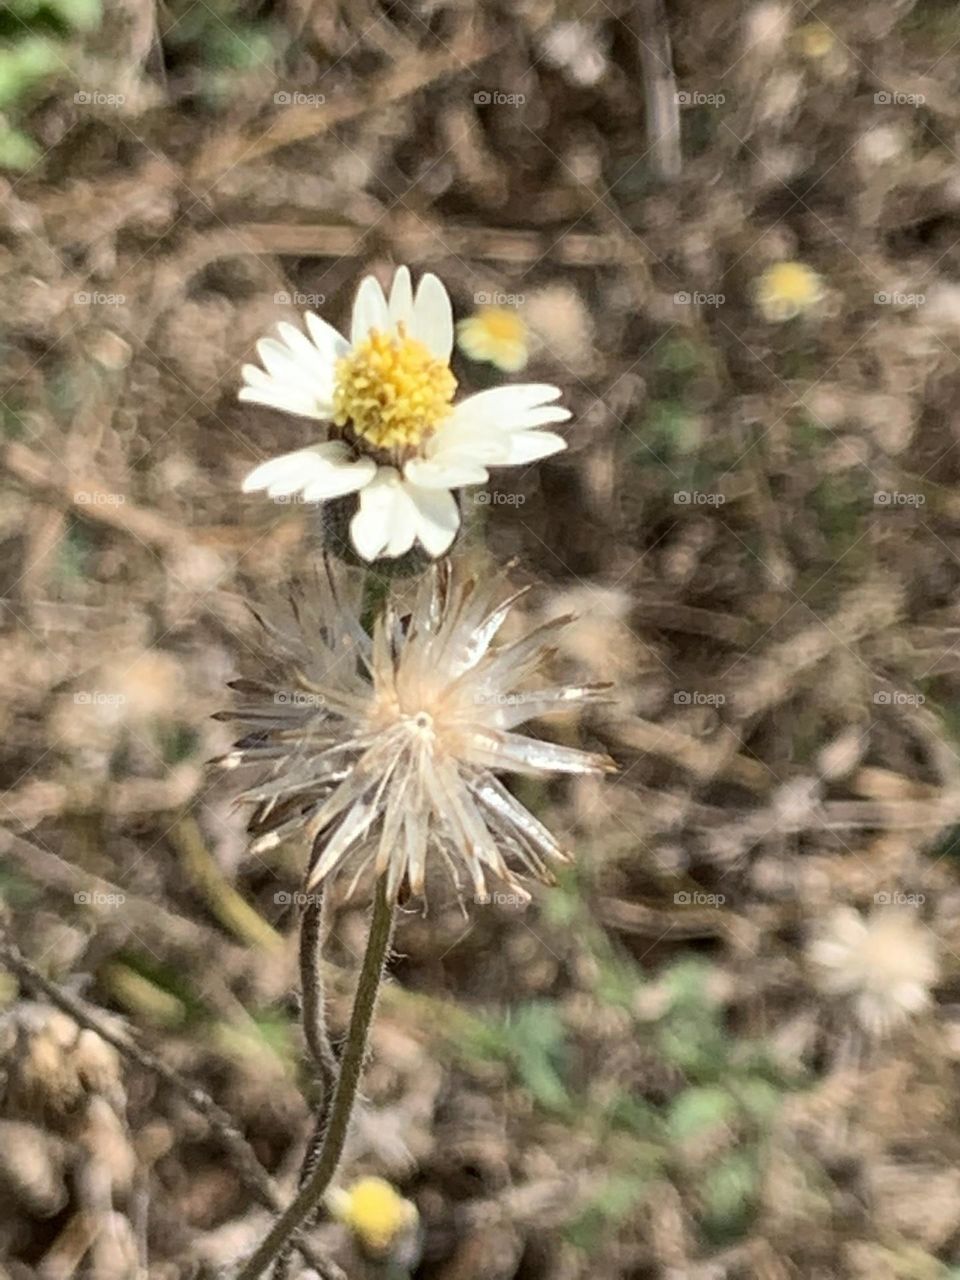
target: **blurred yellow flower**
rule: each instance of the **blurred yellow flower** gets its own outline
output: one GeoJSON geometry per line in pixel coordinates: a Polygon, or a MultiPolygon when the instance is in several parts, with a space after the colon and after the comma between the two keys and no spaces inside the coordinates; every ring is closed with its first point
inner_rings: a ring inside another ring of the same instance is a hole
{"type": "Polygon", "coordinates": [[[458,324],[458,346],[463,353],[473,360],[492,364],[504,372],[518,372],[526,366],[528,355],[528,336],[526,326],[517,309],[494,306],[484,306],[458,324]]]}
{"type": "Polygon", "coordinates": [[[799,27],[795,34],[796,41],[800,51],[803,55],[812,59],[816,59],[824,57],[831,53],[835,46],[835,40],[831,31],[821,23],[813,22],[799,27]]]}
{"type": "Polygon", "coordinates": [[[372,1255],[385,1255],[418,1221],[418,1213],[415,1205],[398,1194],[390,1183],[376,1176],[367,1176],[357,1180],[347,1189],[333,1189],[327,1194],[328,1209],[334,1217],[348,1226],[362,1247],[372,1255]]]}
{"type": "Polygon", "coordinates": [[[766,269],[756,282],[755,295],[757,305],[765,319],[771,322],[784,322],[811,310],[823,300],[825,290],[822,279],[812,268],[795,261],[785,261],[774,264],[766,269]]]}

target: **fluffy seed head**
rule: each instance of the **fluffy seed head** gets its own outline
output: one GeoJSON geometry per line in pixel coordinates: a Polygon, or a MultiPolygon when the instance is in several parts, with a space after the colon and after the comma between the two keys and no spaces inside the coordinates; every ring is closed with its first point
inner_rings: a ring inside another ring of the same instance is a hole
{"type": "Polygon", "coordinates": [[[938,976],[935,937],[910,911],[885,906],[865,917],[850,906],[835,909],[809,944],[807,954],[822,990],[849,999],[859,1023],[871,1034],[881,1035],[931,1004],[931,989],[938,976]]]}
{"type": "Polygon", "coordinates": [[[556,773],[598,774],[615,768],[608,757],[515,732],[517,726],[552,711],[598,700],[606,685],[531,687],[530,680],[568,619],[554,620],[507,644],[494,642],[519,594],[504,599],[495,579],[484,587],[474,578],[453,582],[447,569],[436,568],[422,578],[408,606],[391,600],[370,634],[361,625],[358,606],[328,582],[297,599],[283,628],[263,617],[265,662],[276,674],[270,682],[239,681],[234,687],[255,697],[229,717],[245,722],[249,731],[223,763],[228,767],[261,766],[267,773],[240,798],[256,805],[251,825],[257,836],[253,850],[269,847],[288,837],[315,843],[309,886],[338,874],[348,862],[357,868],[353,883],[367,867],[386,879],[391,896],[406,881],[414,893],[422,893],[429,859],[442,862],[460,891],[460,871],[466,868],[476,897],[485,898],[488,871],[524,898],[506,859],[549,881],[549,865],[567,858],[556,838],[498,779],[499,771],[546,777],[556,773]]]}

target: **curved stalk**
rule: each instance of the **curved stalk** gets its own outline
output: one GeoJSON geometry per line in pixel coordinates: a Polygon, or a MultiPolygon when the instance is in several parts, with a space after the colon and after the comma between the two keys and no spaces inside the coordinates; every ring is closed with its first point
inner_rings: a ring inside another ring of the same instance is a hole
{"type": "Polygon", "coordinates": [[[349,1029],[342,1053],[336,1086],[322,1145],[314,1168],[293,1201],[238,1273],[235,1280],[256,1280],[284,1250],[285,1246],[319,1205],[335,1174],[343,1152],[367,1047],[368,1035],[391,939],[394,917],[394,901],[387,896],[385,876],[378,881],[368,941],[358,980],[349,1029]]]}

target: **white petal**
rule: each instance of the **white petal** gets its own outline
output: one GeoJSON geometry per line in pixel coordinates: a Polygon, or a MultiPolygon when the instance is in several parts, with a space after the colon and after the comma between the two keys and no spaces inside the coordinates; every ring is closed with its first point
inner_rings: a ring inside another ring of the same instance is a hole
{"type": "Polygon", "coordinates": [[[407,530],[411,529],[407,550],[412,543],[415,527],[411,500],[405,492],[398,473],[393,467],[381,467],[374,478],[361,490],[359,509],[351,521],[351,538],[358,553],[364,560],[373,561],[383,554],[392,545],[402,545],[407,536],[407,530]]]}
{"type": "Polygon", "coordinates": [[[340,332],[321,317],[313,312],[305,312],[304,318],[310,338],[321,354],[327,356],[332,360],[340,359],[349,351],[350,345],[340,332]]]}
{"type": "Polygon", "coordinates": [[[382,288],[374,276],[368,276],[361,282],[353,307],[351,330],[351,343],[355,346],[364,341],[372,328],[385,333],[389,327],[388,309],[382,288]]]}
{"type": "Polygon", "coordinates": [[[453,348],[454,330],[451,302],[446,289],[438,277],[428,272],[420,280],[415,299],[411,335],[423,342],[435,357],[448,363],[453,348]]]}
{"type": "Polygon", "coordinates": [[[433,459],[424,459],[414,458],[407,462],[404,468],[404,476],[407,481],[416,486],[426,489],[451,489],[469,485],[485,483],[490,478],[486,468],[468,458],[459,458],[453,454],[433,459]]]}
{"type": "Polygon", "coordinates": [[[478,426],[467,423],[457,423],[448,418],[437,430],[427,443],[425,453],[430,461],[446,465],[469,462],[475,465],[492,465],[509,453],[508,434],[487,426],[478,426]]]}
{"type": "Polygon", "coordinates": [[[332,352],[321,352],[307,336],[293,325],[286,322],[280,322],[277,329],[296,361],[317,380],[332,386],[335,369],[335,361],[332,352]]]}
{"type": "Polygon", "coordinates": [[[273,380],[265,371],[258,366],[251,363],[242,364],[241,372],[245,385],[250,387],[267,389],[273,387],[273,380]]]}
{"type": "Polygon", "coordinates": [[[349,462],[334,465],[324,474],[319,474],[308,484],[303,487],[304,500],[310,502],[321,501],[359,491],[372,481],[378,468],[371,458],[360,458],[349,462]]]}
{"type": "Polygon", "coordinates": [[[460,524],[460,516],[456,501],[449,490],[421,488],[408,483],[405,487],[415,509],[416,536],[429,554],[435,558],[445,553],[453,542],[460,524]]]}
{"type": "MultiPolygon", "coordinates": [[[[354,464],[348,449],[342,442],[337,441],[313,446],[271,459],[255,468],[243,481],[242,490],[246,493],[266,489],[271,497],[286,496],[303,490],[310,486],[327,481],[335,474],[344,473],[344,478],[368,476],[369,470],[354,464]]],[[[348,492],[366,481],[361,477],[359,483],[344,490],[348,492]]]]}
{"type": "Polygon", "coordinates": [[[409,331],[413,321],[413,297],[410,270],[407,266],[400,266],[395,273],[391,288],[388,307],[390,324],[394,327],[399,323],[403,323],[409,331]]]}
{"type": "Polygon", "coordinates": [[[292,414],[322,420],[330,417],[332,406],[320,402],[317,397],[301,390],[284,390],[279,383],[271,381],[271,389],[261,389],[251,386],[243,387],[238,394],[238,399],[243,402],[257,403],[292,414]]]}
{"type": "Polygon", "coordinates": [[[478,393],[463,400],[456,406],[449,420],[450,424],[490,427],[506,431],[542,425],[549,421],[563,421],[571,415],[561,406],[553,406],[550,412],[560,415],[556,417],[530,416],[561,395],[560,389],[549,384],[528,383],[502,386],[478,393]]]}
{"type": "Polygon", "coordinates": [[[522,465],[564,450],[567,446],[566,441],[555,433],[544,431],[516,432],[506,436],[509,446],[508,456],[494,465],[522,465]]]}

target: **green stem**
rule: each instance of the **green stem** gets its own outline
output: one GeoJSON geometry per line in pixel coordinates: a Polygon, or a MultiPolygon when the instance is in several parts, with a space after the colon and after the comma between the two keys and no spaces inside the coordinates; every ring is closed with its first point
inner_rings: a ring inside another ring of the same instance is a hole
{"type": "Polygon", "coordinates": [[[367,1046],[368,1035],[391,938],[394,916],[394,902],[387,897],[385,876],[378,882],[367,946],[359,975],[348,1034],[341,1058],[336,1088],[322,1147],[315,1167],[293,1201],[238,1273],[235,1280],[256,1280],[282,1251],[285,1245],[319,1205],[337,1170],[347,1135],[367,1046]]]}

